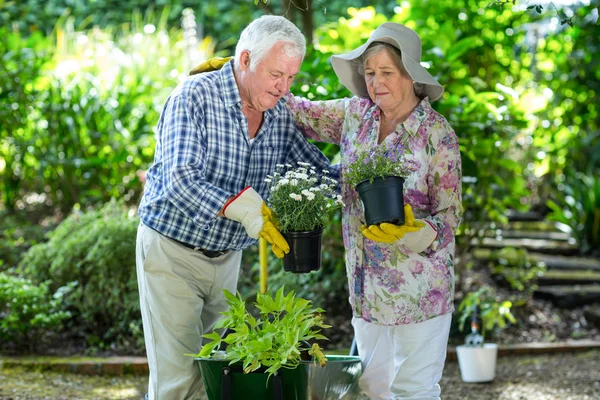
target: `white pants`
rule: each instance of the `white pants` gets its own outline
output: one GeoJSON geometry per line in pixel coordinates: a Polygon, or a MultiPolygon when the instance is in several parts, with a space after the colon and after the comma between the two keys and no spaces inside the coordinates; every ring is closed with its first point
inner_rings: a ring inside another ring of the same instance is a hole
{"type": "Polygon", "coordinates": [[[149,369],[149,399],[172,400],[199,399],[202,382],[199,369],[193,357],[185,354],[197,354],[201,348],[203,339],[201,335],[212,330],[217,320],[221,317],[220,313],[228,308],[222,289],[226,289],[235,293],[241,260],[241,251],[231,252],[219,257],[211,259],[200,253],[179,244],[140,223],[137,234],[136,253],[137,274],[145,342],[149,369]]]}
{"type": "Polygon", "coordinates": [[[440,389],[439,382],[442,376],[445,360],[451,320],[451,312],[421,323],[393,326],[385,326],[373,324],[358,318],[352,318],[359,355],[362,361],[363,373],[359,380],[361,391],[373,400],[387,400],[412,399],[427,400],[440,399],[440,389]]]}

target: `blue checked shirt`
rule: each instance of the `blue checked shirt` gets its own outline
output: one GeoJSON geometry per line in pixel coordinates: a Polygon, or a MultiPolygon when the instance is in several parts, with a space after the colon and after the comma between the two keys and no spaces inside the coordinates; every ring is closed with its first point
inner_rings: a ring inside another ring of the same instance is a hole
{"type": "Polygon", "coordinates": [[[157,128],[157,141],[154,163],[148,171],[143,198],[139,207],[139,214],[143,223],[149,227],[172,239],[208,250],[242,250],[257,241],[248,236],[241,223],[217,215],[229,197],[235,195],[248,186],[252,186],[263,198],[267,200],[268,192],[264,179],[275,171],[276,164],[294,163],[298,161],[310,163],[318,169],[330,169],[334,178],[339,176],[339,170],[332,170],[328,158],[304,138],[282,100],[274,108],[264,112],[264,121],[253,143],[250,143],[247,122],[241,108],[241,99],[233,74],[233,60],[217,71],[195,75],[179,85],[169,97],[163,109],[157,128]]]}

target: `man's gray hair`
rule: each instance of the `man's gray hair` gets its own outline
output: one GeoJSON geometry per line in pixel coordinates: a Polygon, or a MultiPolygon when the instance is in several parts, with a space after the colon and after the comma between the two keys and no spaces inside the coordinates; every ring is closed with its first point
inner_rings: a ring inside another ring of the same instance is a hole
{"type": "MultiPolygon", "coordinates": [[[[364,76],[364,67],[368,59],[381,52],[387,50],[395,64],[398,68],[403,76],[412,79],[406,70],[402,61],[401,51],[394,46],[390,44],[382,42],[373,42],[358,59],[354,60],[354,64],[360,75],[364,76]]],[[[424,92],[425,88],[425,85],[413,81],[413,87],[416,95],[421,98],[425,96],[424,92]]]]}
{"type": "Polygon", "coordinates": [[[285,18],[280,16],[262,16],[249,24],[243,31],[236,47],[235,58],[235,62],[239,67],[241,54],[244,50],[248,50],[250,54],[250,70],[254,71],[256,67],[260,62],[278,42],[284,42],[283,50],[287,56],[304,58],[306,50],[306,40],[304,36],[294,24],[285,18]]]}

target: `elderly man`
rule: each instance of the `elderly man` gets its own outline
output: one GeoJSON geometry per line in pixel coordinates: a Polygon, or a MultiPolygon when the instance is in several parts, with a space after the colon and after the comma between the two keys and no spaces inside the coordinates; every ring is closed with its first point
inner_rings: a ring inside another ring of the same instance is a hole
{"type": "Polygon", "coordinates": [[[137,236],[137,271],[145,341],[149,367],[149,399],[197,399],[203,383],[193,358],[184,354],[198,353],[202,343],[201,335],[211,330],[227,306],[222,290],[236,291],[242,251],[263,236],[272,246],[273,251],[280,259],[290,248],[271,220],[270,213],[263,200],[268,192],[264,178],[275,170],[276,165],[304,161],[323,169],[329,168],[329,161],[318,149],[303,138],[281,98],[289,89],[305,55],[305,39],[297,28],[283,17],[265,16],[254,21],[242,32],[234,58],[217,71],[194,75],[177,87],[166,102],[158,125],[155,161],[147,173],[144,193],[139,209],[141,221],[137,236]]]}

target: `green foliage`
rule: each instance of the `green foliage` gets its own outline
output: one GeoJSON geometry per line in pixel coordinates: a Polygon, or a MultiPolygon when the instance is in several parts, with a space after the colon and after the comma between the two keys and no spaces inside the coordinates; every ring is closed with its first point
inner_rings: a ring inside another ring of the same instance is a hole
{"type": "Polygon", "coordinates": [[[459,305],[458,310],[460,314],[459,319],[459,330],[463,331],[467,319],[471,318],[473,313],[473,309],[476,305],[479,311],[479,315],[482,322],[481,327],[481,335],[485,338],[486,333],[491,331],[495,328],[500,329],[504,329],[509,321],[511,323],[516,323],[516,319],[511,312],[512,303],[508,300],[504,301],[497,301],[494,289],[489,286],[484,286],[474,292],[471,292],[466,295],[459,305]]]}
{"type": "Polygon", "coordinates": [[[600,176],[586,175],[582,173],[576,173],[573,177],[561,185],[561,190],[556,190],[554,193],[555,200],[548,200],[548,205],[552,211],[548,216],[549,219],[562,223],[572,228],[572,233],[580,245],[583,252],[589,252],[600,256],[600,176]]]}
{"type": "Polygon", "coordinates": [[[316,230],[325,226],[329,220],[329,213],[342,206],[341,197],[335,193],[336,181],[324,175],[320,177],[311,164],[299,162],[299,167],[293,169],[289,166],[279,166],[272,177],[267,178],[270,193],[268,203],[276,217],[279,230],[283,232],[299,232],[316,230]]]}
{"type": "Polygon", "coordinates": [[[50,48],[48,39],[39,34],[34,34],[26,38],[16,33],[9,32],[6,28],[0,28],[0,35],[3,39],[0,43],[0,190],[2,194],[2,202],[7,210],[14,210],[19,199],[25,194],[27,189],[23,187],[23,177],[22,164],[28,153],[28,142],[23,139],[23,135],[29,124],[29,114],[39,93],[39,87],[44,67],[49,58],[50,48]]]}
{"type": "Polygon", "coordinates": [[[508,247],[496,251],[491,254],[489,263],[492,273],[496,274],[503,277],[507,281],[511,288],[520,292],[524,292],[531,294],[538,288],[536,281],[547,269],[543,263],[537,262],[529,257],[527,250],[508,247]]]}
{"type": "Polygon", "coordinates": [[[74,212],[52,232],[48,234],[48,242],[33,246],[27,253],[19,265],[18,272],[35,283],[48,282],[51,291],[75,281],[77,285],[69,299],[69,304],[77,322],[92,339],[96,336],[99,346],[108,345],[116,342],[120,345],[126,345],[132,340],[141,340],[140,336],[132,338],[131,325],[140,325],[140,316],[135,263],[136,232],[139,220],[134,213],[112,201],[101,208],[83,213],[74,212]]]}
{"type": "Polygon", "coordinates": [[[0,212],[0,271],[17,266],[23,256],[29,248],[37,243],[44,241],[44,235],[48,228],[32,223],[22,215],[18,214],[10,214],[6,212],[0,212]]]}
{"type": "Polygon", "coordinates": [[[598,228],[594,208],[598,208],[597,179],[600,174],[600,112],[598,97],[600,93],[600,61],[596,55],[600,50],[600,25],[597,20],[600,1],[594,0],[574,11],[575,24],[572,28],[560,30],[539,41],[535,76],[539,89],[545,96],[538,98],[540,105],[537,115],[539,122],[535,145],[540,149],[536,167],[545,187],[541,194],[552,210],[552,218],[569,225],[586,253],[599,249],[598,228]]]}
{"type": "Polygon", "coordinates": [[[383,178],[393,176],[405,178],[409,175],[412,169],[410,165],[403,160],[405,149],[403,145],[398,143],[391,147],[385,144],[382,144],[372,149],[369,149],[349,156],[349,162],[347,169],[344,173],[346,180],[352,187],[356,187],[361,182],[368,180],[372,183],[375,178],[379,177],[383,178]]]}
{"type": "Polygon", "coordinates": [[[263,367],[267,367],[265,372],[270,376],[281,368],[295,368],[301,362],[301,351],[306,351],[318,358],[320,362],[326,361],[318,344],[314,343],[312,347],[307,347],[303,342],[310,340],[328,340],[320,332],[322,328],[330,328],[323,321],[323,308],[311,308],[311,301],[296,297],[293,290],[284,295],[284,287],[281,287],[274,296],[259,293],[255,304],[259,314],[258,320],[248,312],[244,301],[239,293],[237,297],[224,289],[224,294],[231,309],[222,313],[225,317],[218,322],[214,329],[227,328],[233,330],[223,339],[217,331],[203,335],[212,341],[203,346],[197,357],[210,357],[215,349],[225,342],[227,347],[224,359],[230,360],[230,364],[242,361],[245,374],[263,367]]]}
{"type": "MultiPolygon", "coordinates": [[[[188,67],[180,63],[185,59],[181,32],[168,33],[160,23],[143,26],[138,23],[107,31],[75,32],[68,19],[56,25],[57,44],[49,44],[48,40],[33,42],[37,34],[26,40],[15,34],[8,34],[9,40],[0,45],[4,68],[9,74],[4,76],[8,90],[0,100],[0,109],[20,111],[14,114],[0,112],[0,117],[8,123],[0,125],[0,175],[5,205],[8,210],[28,208],[41,205],[69,210],[75,203],[84,207],[101,204],[116,196],[135,203],[142,190],[136,171],[146,168],[152,159],[154,144],[154,128],[158,120],[160,110],[168,94],[176,85],[188,67]],[[38,194],[31,205],[22,199],[32,193],[38,194]],[[53,58],[41,57],[44,53],[35,47],[43,47],[53,58]]],[[[210,52],[210,43],[205,43],[206,50],[210,52]]]]}
{"type": "Polygon", "coordinates": [[[60,329],[63,322],[71,316],[70,312],[64,310],[64,298],[73,288],[73,284],[61,287],[52,296],[47,283],[36,285],[29,280],[13,276],[0,271],[0,343],[13,343],[20,347],[27,347],[31,350],[35,349],[48,333],[60,329]]]}

